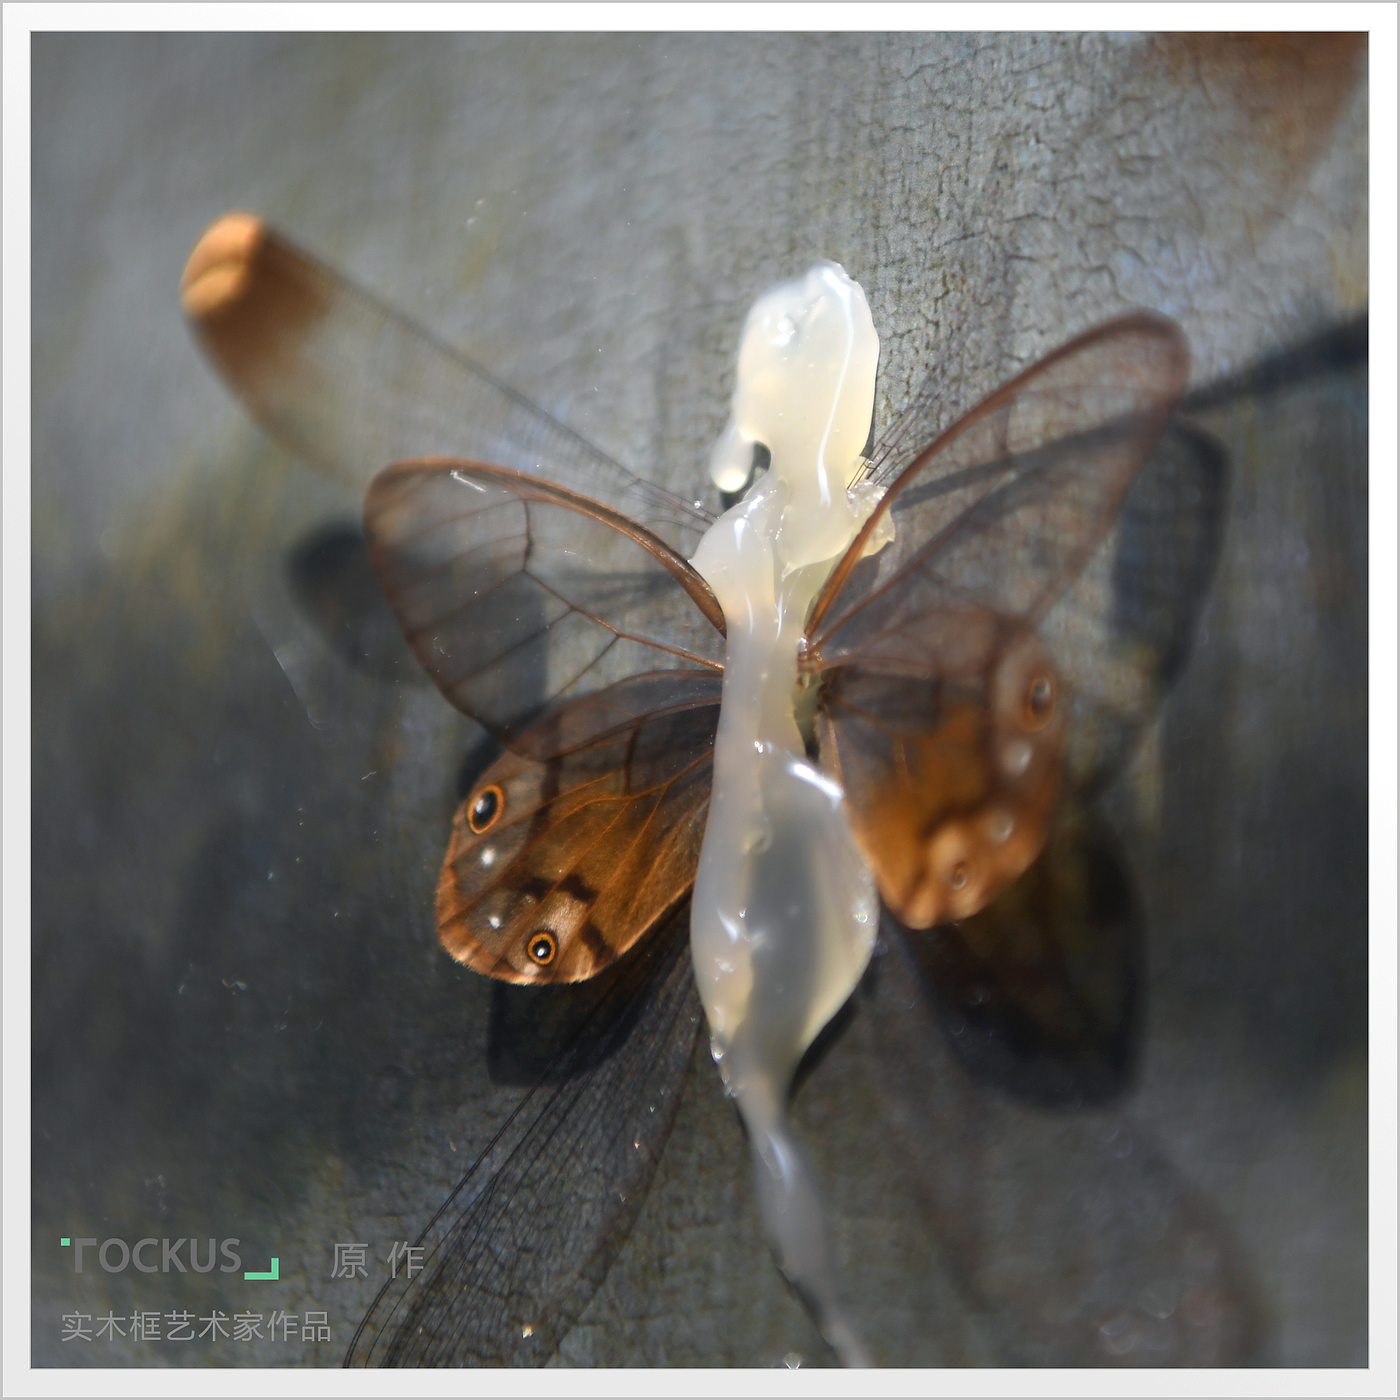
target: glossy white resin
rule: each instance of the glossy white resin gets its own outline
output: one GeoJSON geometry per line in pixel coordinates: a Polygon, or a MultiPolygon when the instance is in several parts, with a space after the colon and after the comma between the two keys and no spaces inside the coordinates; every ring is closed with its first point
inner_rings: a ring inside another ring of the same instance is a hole
{"type": "Polygon", "coordinates": [[[848,1364],[866,1360],[862,1346],[840,1311],[820,1202],[810,1168],[787,1123],[786,1104],[792,1073],[816,1034],[849,997],[869,959],[878,923],[878,894],[849,826],[841,788],[808,757],[799,724],[798,650],[809,605],[878,499],[869,489],[850,491],[871,420],[878,342],[864,293],[836,264],[824,263],[762,295],[744,323],[732,417],[712,456],[711,473],[722,489],[737,489],[747,478],[755,441],[771,453],[771,467],[707,533],[692,560],[723,606],[727,628],[726,659],[710,809],[694,890],[691,933],[695,973],[709,1022],[713,1052],[749,1130],[765,1227],[784,1271],[808,1300],[829,1340],[848,1364]]]}

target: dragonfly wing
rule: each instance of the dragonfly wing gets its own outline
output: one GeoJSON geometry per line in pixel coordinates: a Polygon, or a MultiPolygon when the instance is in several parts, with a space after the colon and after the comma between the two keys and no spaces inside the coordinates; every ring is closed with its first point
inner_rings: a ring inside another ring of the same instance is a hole
{"type": "Polygon", "coordinates": [[[586,694],[661,665],[722,667],[723,613],[708,586],[690,565],[652,533],[590,499],[510,470],[450,459],[399,463],[377,474],[365,498],[364,525],[371,559],[384,592],[416,656],[449,700],[510,746],[549,703],[586,694]]]}
{"type": "Polygon", "coordinates": [[[544,1365],[607,1275],[641,1207],[672,1124],[703,1019],[690,971],[688,952],[688,904],[682,903],[638,954],[614,966],[611,983],[574,1039],[485,1151],[423,1233],[425,1267],[411,1279],[402,1277],[385,1286],[354,1336],[345,1360],[347,1366],[473,1366],[544,1365]]]}
{"type": "Polygon", "coordinates": [[[713,518],[707,511],[642,480],[464,355],[456,352],[287,241],[253,215],[226,214],[205,232],[191,255],[182,280],[182,303],[203,350],[260,423],[293,453],[362,490],[385,463],[413,456],[457,454],[524,471],[585,494],[646,525],[688,557],[713,518]]]}
{"type": "Polygon", "coordinates": [[[709,672],[664,672],[641,676],[556,708],[520,737],[529,757],[507,752],[480,778],[457,811],[437,890],[437,923],[442,946],[459,962],[502,981],[533,984],[577,982],[593,977],[614,963],[668,915],[692,885],[708,809],[712,752],[719,711],[720,677],[709,672]]]}
{"type": "Polygon", "coordinates": [[[1250,1364],[1257,1333],[1257,1306],[1229,1234],[1206,1202],[1131,1117],[1112,1111],[1051,1112],[1017,1103],[969,1080],[929,1011],[921,974],[899,931],[886,927],[883,950],[862,988],[864,1033],[871,1038],[872,1061],[895,1141],[905,1158],[911,1184],[965,1295],[984,1317],[991,1346],[1001,1364],[1065,1366],[1137,1365],[1202,1367],[1250,1364]]]}

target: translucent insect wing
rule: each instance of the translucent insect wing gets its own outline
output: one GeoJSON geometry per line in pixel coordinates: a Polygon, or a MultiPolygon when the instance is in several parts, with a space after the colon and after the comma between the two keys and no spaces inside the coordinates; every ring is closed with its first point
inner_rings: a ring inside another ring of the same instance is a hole
{"type": "Polygon", "coordinates": [[[904,465],[813,607],[805,665],[822,676],[817,726],[824,759],[845,786],[853,823],[887,902],[905,922],[918,927],[973,914],[1029,867],[1046,840],[1060,787],[1066,737],[1066,703],[1054,659],[1035,632],[1055,603],[1074,583],[1112,526],[1132,480],[1160,435],[1185,382],[1187,355],[1179,328],[1162,318],[1139,313],[1087,333],[1016,377],[904,465]],[[877,529],[894,524],[894,540],[872,554],[864,548],[877,529]]]}
{"type": "Polygon", "coordinates": [[[181,284],[182,303],[201,347],[258,421],[293,453],[362,491],[385,463],[415,456],[459,454],[529,473],[594,498],[651,528],[683,555],[689,555],[712,519],[708,512],[638,477],[462,353],[456,351],[292,244],[253,215],[230,212],[209,228],[191,253],[181,284]]]}
{"type": "Polygon", "coordinates": [[[951,427],[917,447],[930,412],[920,398],[895,427],[893,446],[876,454],[874,480],[887,486],[886,494],[815,603],[807,631],[814,665],[834,666],[849,657],[910,656],[906,640],[924,616],[955,600],[975,604],[1034,625],[1078,574],[1113,522],[1118,506],[1185,386],[1190,356],[1176,323],[1150,313],[1137,313],[1087,332],[1008,382],[951,427]],[[868,557],[864,548],[887,512],[895,530],[893,542],[868,557]]]}
{"type": "Polygon", "coordinates": [[[710,759],[718,717],[719,676],[702,672],[666,672],[639,677],[558,709],[524,734],[522,746],[539,756],[505,755],[488,769],[459,808],[437,888],[437,917],[440,940],[450,955],[477,971],[507,981],[534,984],[585,981],[609,967],[658,924],[688,892],[693,880],[709,799],[710,759]]]}
{"type": "Polygon", "coordinates": [[[611,985],[546,1079],[524,1101],[417,1241],[426,1249],[423,1271],[410,1279],[405,1272],[383,1289],[351,1341],[346,1366],[474,1366],[539,1365],[549,1361],[607,1273],[639,1211],[669,1133],[703,1020],[687,957],[688,905],[681,904],[647,945],[613,969],[611,985]]]}
{"type": "Polygon", "coordinates": [[[1236,1248],[1208,1202],[1192,1188],[1129,1115],[1116,1112],[1047,1113],[1039,1104],[1027,1106],[971,1082],[948,1049],[949,1029],[937,1026],[922,977],[906,941],[896,937],[861,989],[866,1014],[859,1019],[877,1070],[872,1090],[883,1099],[910,1182],[984,1330],[979,1339],[1006,1365],[1073,1366],[1127,1365],[1222,1366],[1250,1364],[1257,1334],[1258,1305],[1238,1264],[1236,1248]]]}
{"type": "Polygon", "coordinates": [[[589,693],[660,666],[721,668],[723,615],[701,576],[654,534],[590,499],[508,469],[449,459],[400,463],[376,475],[365,498],[364,523],[371,562],[414,653],[448,699],[511,747],[549,704],[589,693]]]}

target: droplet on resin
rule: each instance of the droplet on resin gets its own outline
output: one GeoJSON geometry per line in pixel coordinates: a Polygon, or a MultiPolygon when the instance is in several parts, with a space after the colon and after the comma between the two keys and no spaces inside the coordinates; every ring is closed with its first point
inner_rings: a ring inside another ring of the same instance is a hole
{"type": "Polygon", "coordinates": [[[721,492],[732,494],[745,486],[753,469],[754,449],[753,441],[743,436],[732,422],[726,428],[712,450],[709,465],[710,478],[721,492]]]}

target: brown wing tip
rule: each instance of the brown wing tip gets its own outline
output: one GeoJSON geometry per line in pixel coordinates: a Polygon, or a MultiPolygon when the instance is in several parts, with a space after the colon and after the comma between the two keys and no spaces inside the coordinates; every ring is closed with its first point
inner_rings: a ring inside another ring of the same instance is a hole
{"type": "Polygon", "coordinates": [[[196,320],[216,315],[237,302],[247,288],[256,254],[268,238],[268,228],[256,215],[233,210],[221,216],[201,236],[187,261],[181,280],[181,303],[186,315],[196,320]]]}

